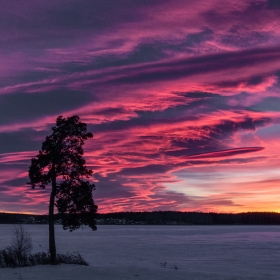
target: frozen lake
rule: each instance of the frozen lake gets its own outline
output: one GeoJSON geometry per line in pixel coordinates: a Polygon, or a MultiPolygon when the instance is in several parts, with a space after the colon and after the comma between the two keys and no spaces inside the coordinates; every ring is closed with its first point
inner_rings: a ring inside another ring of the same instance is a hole
{"type": "MultiPolygon", "coordinates": [[[[92,269],[92,273],[96,272],[100,276],[94,279],[141,279],[215,279],[230,280],[249,279],[280,280],[280,226],[142,226],[135,226],[99,225],[97,231],[93,232],[88,229],[81,229],[73,232],[63,231],[62,226],[56,226],[56,240],[58,253],[78,251],[90,263],[90,267],[75,267],[77,271],[83,269],[92,269]],[[116,275],[119,273],[122,277],[110,278],[109,273],[116,275]]],[[[24,225],[25,229],[32,234],[34,251],[47,251],[48,245],[48,225],[24,225]]],[[[0,225],[0,249],[10,244],[13,225],[0,225]]],[[[33,268],[22,268],[18,270],[23,274],[33,268]]],[[[0,280],[2,271],[11,269],[1,269],[0,274],[0,280]]]]}

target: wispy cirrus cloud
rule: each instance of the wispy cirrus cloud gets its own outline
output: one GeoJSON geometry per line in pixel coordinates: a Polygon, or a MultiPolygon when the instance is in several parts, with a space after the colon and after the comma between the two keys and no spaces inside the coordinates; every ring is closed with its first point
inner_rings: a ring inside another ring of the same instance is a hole
{"type": "Polygon", "coordinates": [[[101,212],[133,210],[186,210],[232,212],[259,210],[278,211],[275,190],[279,178],[276,171],[279,164],[279,113],[280,43],[280,6],[273,0],[246,1],[212,0],[202,4],[195,0],[153,1],[107,0],[101,1],[79,0],[51,0],[47,2],[28,0],[23,7],[16,2],[2,2],[0,14],[0,140],[0,163],[2,172],[0,176],[0,211],[46,212],[48,200],[48,189],[33,191],[26,186],[28,168],[31,156],[36,154],[58,115],[68,116],[78,114],[89,126],[95,137],[86,143],[85,152],[88,166],[95,171],[93,179],[98,187],[94,193],[101,212]]]}
{"type": "Polygon", "coordinates": [[[244,147],[242,148],[230,149],[226,150],[216,151],[208,153],[204,153],[192,155],[185,157],[185,159],[195,159],[212,158],[227,157],[234,156],[247,153],[255,152],[263,150],[263,147],[244,147]]]}

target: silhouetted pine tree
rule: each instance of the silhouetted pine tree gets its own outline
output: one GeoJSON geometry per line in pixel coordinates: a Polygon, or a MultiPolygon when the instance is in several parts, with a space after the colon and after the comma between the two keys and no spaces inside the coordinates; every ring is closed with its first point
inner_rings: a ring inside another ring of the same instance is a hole
{"type": "Polygon", "coordinates": [[[56,126],[52,127],[52,134],[46,137],[46,140],[42,143],[42,147],[37,156],[31,160],[31,165],[29,169],[29,173],[30,183],[34,189],[36,185],[44,189],[50,182],[52,187],[50,196],[49,209],[49,247],[52,265],[56,263],[56,250],[54,228],[54,204],[57,208],[63,218],[62,223],[64,229],[74,230],[78,228],[82,225],[88,225],[92,230],[96,230],[95,220],[95,216],[97,209],[92,197],[92,192],[95,188],[95,184],[83,179],[92,177],[92,170],[87,169],[83,157],[83,150],[84,140],[94,137],[91,133],[87,132],[87,125],[81,122],[78,116],[74,116],[66,118],[59,116],[56,121],[56,126]]]}

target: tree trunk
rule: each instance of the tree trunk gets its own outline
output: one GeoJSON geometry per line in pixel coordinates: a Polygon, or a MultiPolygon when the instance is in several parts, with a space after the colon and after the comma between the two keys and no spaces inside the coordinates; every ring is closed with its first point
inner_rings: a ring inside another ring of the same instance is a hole
{"type": "Polygon", "coordinates": [[[55,173],[53,170],[52,181],[52,190],[50,195],[49,212],[49,244],[50,260],[51,264],[56,264],[56,249],[55,240],[54,221],[54,203],[56,192],[56,178],[55,173]]]}

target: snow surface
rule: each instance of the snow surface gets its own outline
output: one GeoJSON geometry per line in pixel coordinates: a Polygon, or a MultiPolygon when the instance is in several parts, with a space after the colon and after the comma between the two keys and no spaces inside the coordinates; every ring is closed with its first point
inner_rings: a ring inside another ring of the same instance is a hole
{"type": "MultiPolygon", "coordinates": [[[[213,280],[280,280],[280,226],[274,226],[144,226],[130,226],[104,225],[98,227],[97,231],[93,232],[87,228],[72,232],[64,231],[60,226],[56,226],[57,253],[78,251],[91,265],[87,267],[75,265],[41,266],[21,268],[6,268],[0,269],[0,279],[12,279],[29,280],[34,279],[47,280],[96,279],[105,280],[117,279],[124,280],[128,279],[175,280],[185,279],[194,280],[206,279],[213,280]]],[[[48,243],[48,225],[25,225],[25,229],[31,233],[34,247],[33,251],[47,251],[48,243]]],[[[10,244],[13,225],[0,225],[0,249],[10,244]]]]}

